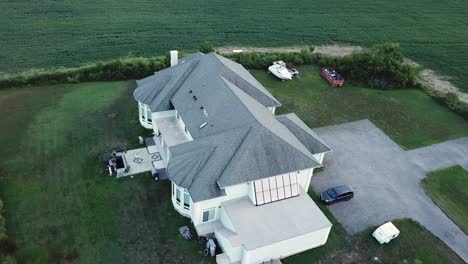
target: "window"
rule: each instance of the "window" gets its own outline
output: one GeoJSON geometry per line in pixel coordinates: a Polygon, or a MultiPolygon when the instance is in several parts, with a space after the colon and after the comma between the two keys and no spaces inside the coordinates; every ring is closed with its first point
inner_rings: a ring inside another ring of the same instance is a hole
{"type": "Polygon", "coordinates": [[[202,220],[202,222],[206,222],[214,220],[215,216],[215,208],[213,208],[203,211],[202,220]]]}
{"type": "Polygon", "coordinates": [[[189,209],[190,207],[190,196],[188,192],[184,192],[184,207],[185,209],[189,209]]]}
{"type": "Polygon", "coordinates": [[[152,121],[152,113],[150,109],[149,108],[148,106],[147,111],[147,120],[150,124],[152,121]]]}
{"type": "Polygon", "coordinates": [[[179,204],[180,206],[181,193],[179,188],[176,188],[176,200],[177,204],[179,204]]]}
{"type": "Polygon", "coordinates": [[[299,187],[296,173],[283,174],[285,175],[276,176],[254,181],[254,189],[256,201],[256,205],[260,205],[277,201],[292,197],[299,195],[299,187]]]}
{"type": "Polygon", "coordinates": [[[145,113],[145,109],[144,105],[145,106],[144,104],[140,104],[140,108],[139,113],[140,113],[140,117],[142,120],[146,120],[145,113]]]}

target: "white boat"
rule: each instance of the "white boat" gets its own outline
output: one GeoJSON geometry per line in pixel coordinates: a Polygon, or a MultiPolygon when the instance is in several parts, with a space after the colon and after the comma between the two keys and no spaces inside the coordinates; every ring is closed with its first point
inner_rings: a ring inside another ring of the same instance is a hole
{"type": "Polygon", "coordinates": [[[290,80],[293,78],[293,74],[290,71],[286,66],[286,64],[282,61],[275,61],[272,65],[268,67],[269,72],[270,72],[280,79],[283,80],[290,80]]]}

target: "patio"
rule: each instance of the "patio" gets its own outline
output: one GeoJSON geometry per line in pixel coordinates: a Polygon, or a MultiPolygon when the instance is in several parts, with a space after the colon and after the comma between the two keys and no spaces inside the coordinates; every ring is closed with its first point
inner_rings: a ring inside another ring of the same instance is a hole
{"type": "Polygon", "coordinates": [[[150,153],[147,147],[137,149],[129,150],[124,153],[125,158],[130,169],[122,175],[116,177],[123,177],[151,171],[153,167],[157,169],[159,173],[160,172],[164,172],[159,174],[165,174],[165,164],[162,159],[161,152],[157,152],[150,153]]]}

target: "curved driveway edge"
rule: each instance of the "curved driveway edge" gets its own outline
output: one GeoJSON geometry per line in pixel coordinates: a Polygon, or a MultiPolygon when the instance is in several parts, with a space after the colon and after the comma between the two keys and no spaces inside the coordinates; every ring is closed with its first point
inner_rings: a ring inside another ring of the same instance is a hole
{"type": "Polygon", "coordinates": [[[325,156],[325,163],[326,169],[312,178],[311,187],[318,193],[330,187],[345,184],[352,186],[355,191],[355,195],[353,199],[347,202],[335,204],[329,207],[333,214],[349,233],[356,233],[369,227],[379,225],[398,218],[410,218],[418,222],[448,245],[453,250],[466,262],[468,262],[468,236],[439,209],[425,193],[418,183],[425,177],[427,172],[455,165],[461,165],[468,169],[468,138],[463,138],[408,151],[404,150],[383,132],[367,119],[355,122],[320,128],[313,130],[334,150],[325,156]]]}

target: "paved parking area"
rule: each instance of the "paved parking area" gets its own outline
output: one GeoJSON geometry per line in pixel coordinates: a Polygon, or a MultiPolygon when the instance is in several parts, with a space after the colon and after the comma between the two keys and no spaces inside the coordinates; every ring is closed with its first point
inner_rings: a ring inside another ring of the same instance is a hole
{"type": "Polygon", "coordinates": [[[330,206],[331,211],[348,232],[353,233],[361,231],[371,226],[379,225],[385,222],[398,218],[411,218],[419,222],[444,242],[468,262],[468,236],[445,215],[431,200],[420,187],[419,183],[428,171],[451,166],[458,164],[468,168],[468,138],[463,138],[409,151],[404,151],[369,120],[363,120],[344,124],[321,128],[313,130],[334,150],[325,156],[326,169],[312,178],[311,186],[316,192],[320,192],[330,187],[345,184],[352,186],[355,191],[355,196],[352,200],[330,206]]]}

